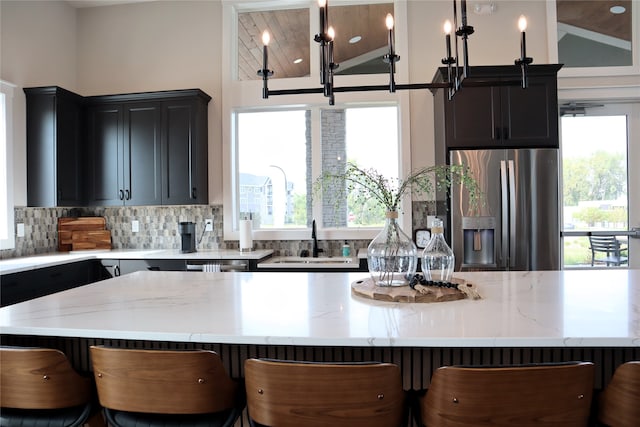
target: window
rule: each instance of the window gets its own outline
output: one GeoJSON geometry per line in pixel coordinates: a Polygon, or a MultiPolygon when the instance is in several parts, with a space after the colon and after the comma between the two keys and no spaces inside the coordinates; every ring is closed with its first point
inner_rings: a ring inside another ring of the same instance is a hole
{"type": "MultiPolygon", "coordinates": [[[[393,177],[401,176],[411,168],[409,145],[409,97],[407,91],[351,92],[337,92],[335,106],[330,106],[322,94],[304,94],[262,97],[262,81],[254,77],[262,65],[261,32],[268,29],[272,36],[269,48],[269,68],[275,71],[274,79],[269,81],[270,90],[320,87],[318,44],[311,39],[317,31],[319,17],[316,2],[289,0],[284,2],[223,2],[223,8],[228,19],[223,19],[223,62],[230,65],[223,69],[223,83],[230,88],[223,99],[223,110],[229,119],[223,122],[223,143],[224,207],[224,239],[237,239],[239,219],[249,217],[253,219],[255,240],[294,240],[309,239],[311,222],[315,219],[320,239],[370,239],[376,235],[383,221],[382,212],[374,212],[362,206],[357,206],[347,197],[339,207],[323,205],[321,196],[313,192],[312,184],[325,167],[352,160],[362,166],[373,167],[393,177]],[[295,71],[291,65],[281,63],[295,57],[303,58],[299,64],[303,71],[295,71]],[[300,32],[300,40],[278,35],[300,32]],[[299,46],[298,54],[287,51],[292,45],[299,46]],[[290,20],[293,16],[300,20],[293,24],[290,20]]],[[[384,21],[387,12],[393,12],[396,23],[396,51],[401,56],[407,54],[406,2],[367,1],[331,5],[329,11],[331,24],[336,26],[336,40],[346,38],[346,32],[359,31],[349,22],[361,22],[361,19],[344,20],[353,13],[371,17],[373,24],[365,25],[367,32],[353,47],[368,49],[341,59],[335,86],[388,85],[388,66],[381,59],[388,35],[384,21]],[[375,63],[382,68],[368,67],[375,63]]],[[[402,225],[409,229],[411,225],[411,207],[409,199],[403,206],[402,225]]],[[[407,66],[396,69],[396,81],[409,81],[407,66]]],[[[357,34],[349,34],[349,39],[358,40],[357,34]]]]}
{"type": "MultiPolygon", "coordinates": [[[[399,170],[397,106],[378,105],[366,107],[328,108],[317,107],[313,109],[237,112],[236,146],[238,165],[236,178],[239,186],[238,212],[241,218],[252,218],[255,229],[284,228],[308,228],[314,217],[314,202],[319,205],[321,200],[320,194],[314,194],[313,183],[322,172],[314,176],[311,166],[314,162],[313,152],[320,152],[320,166],[322,171],[344,169],[346,162],[352,162],[366,168],[374,168],[385,175],[395,177],[399,170]],[[320,138],[313,138],[312,111],[320,116],[320,138]]],[[[384,220],[384,210],[375,206],[358,205],[347,196],[342,200],[322,201],[321,214],[323,227],[380,227],[384,220]]]]}
{"type": "Polygon", "coordinates": [[[15,247],[14,224],[13,187],[12,176],[12,150],[11,150],[13,138],[12,129],[12,121],[13,85],[0,80],[0,219],[0,249],[12,249],[15,247]]]}
{"type": "Polygon", "coordinates": [[[632,27],[633,5],[631,1],[624,1],[616,2],[597,0],[579,2],[563,0],[556,0],[558,43],[558,61],[566,67],[597,67],[632,66],[632,27]]]}
{"type": "Polygon", "coordinates": [[[637,75],[640,69],[640,59],[636,47],[640,42],[640,34],[637,30],[640,14],[637,2],[627,0],[618,2],[603,0],[582,1],[564,0],[546,1],[549,61],[564,64],[558,75],[560,78],[571,77],[597,76],[610,78],[621,76],[637,75]]]}

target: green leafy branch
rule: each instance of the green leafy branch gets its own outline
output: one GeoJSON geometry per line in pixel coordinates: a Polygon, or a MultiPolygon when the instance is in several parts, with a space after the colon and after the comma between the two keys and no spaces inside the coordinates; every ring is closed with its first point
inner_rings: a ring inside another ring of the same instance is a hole
{"type": "Polygon", "coordinates": [[[412,194],[417,196],[424,195],[433,195],[436,190],[447,190],[453,185],[462,185],[467,191],[469,195],[469,205],[473,210],[477,207],[481,194],[477,182],[473,177],[469,168],[459,165],[438,165],[423,167],[412,171],[405,179],[391,178],[385,177],[373,168],[360,168],[355,163],[347,162],[344,171],[339,173],[327,171],[317,178],[314,184],[314,192],[324,191],[337,199],[347,194],[353,194],[356,200],[362,203],[372,199],[376,201],[388,211],[394,211],[398,210],[405,195],[412,194]]]}

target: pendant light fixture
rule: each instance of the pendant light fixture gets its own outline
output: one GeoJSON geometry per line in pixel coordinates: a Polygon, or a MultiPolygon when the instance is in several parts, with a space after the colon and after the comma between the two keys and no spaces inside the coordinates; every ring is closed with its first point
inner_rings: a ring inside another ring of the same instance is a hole
{"type": "MultiPolygon", "coordinates": [[[[448,89],[449,100],[464,87],[464,80],[469,77],[470,71],[468,49],[468,37],[474,33],[474,28],[468,24],[466,0],[459,0],[461,24],[458,28],[458,0],[453,0],[453,23],[448,20],[444,24],[446,56],[441,61],[447,68],[447,81],[439,82],[408,84],[395,84],[395,64],[401,60],[395,51],[394,28],[394,19],[391,14],[387,14],[385,21],[388,32],[388,53],[383,56],[382,60],[389,65],[389,85],[346,86],[342,87],[334,86],[334,72],[340,66],[333,60],[333,48],[335,33],[329,23],[328,14],[328,0],[318,0],[319,14],[319,33],[314,36],[314,41],[320,44],[320,87],[310,88],[272,90],[268,89],[268,80],[275,72],[268,69],[268,45],[270,38],[268,31],[263,32],[263,68],[257,71],[258,75],[262,77],[263,83],[262,97],[266,99],[271,96],[323,93],[329,100],[330,106],[335,104],[335,92],[355,92],[388,90],[391,94],[399,90],[426,89],[448,89]],[[455,32],[454,51],[452,51],[451,33],[453,28],[457,28],[455,32]],[[459,54],[459,41],[462,47],[461,58],[459,54]]],[[[521,67],[521,79],[520,83],[523,89],[527,87],[527,67],[533,62],[533,58],[526,56],[526,43],[525,34],[527,23],[525,16],[521,16],[519,20],[519,27],[521,34],[521,51],[520,57],[514,61],[516,65],[521,67]]]]}

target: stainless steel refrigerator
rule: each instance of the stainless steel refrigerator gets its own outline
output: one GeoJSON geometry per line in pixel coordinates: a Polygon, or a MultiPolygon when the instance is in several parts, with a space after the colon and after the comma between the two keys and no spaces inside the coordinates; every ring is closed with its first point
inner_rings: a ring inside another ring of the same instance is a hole
{"type": "Polygon", "coordinates": [[[455,150],[450,152],[450,164],[469,166],[483,191],[483,199],[474,210],[469,204],[468,192],[459,185],[452,186],[449,212],[451,245],[455,255],[456,271],[475,270],[560,270],[560,230],[558,149],[491,149],[487,150],[455,150]]]}

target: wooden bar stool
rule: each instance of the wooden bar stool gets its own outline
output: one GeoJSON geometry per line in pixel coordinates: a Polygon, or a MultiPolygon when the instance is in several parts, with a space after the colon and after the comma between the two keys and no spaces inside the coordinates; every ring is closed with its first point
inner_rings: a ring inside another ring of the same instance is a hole
{"type": "Polygon", "coordinates": [[[584,427],[588,425],[594,382],[594,365],[589,362],[569,362],[571,363],[510,366],[501,367],[451,366],[438,368],[433,374],[430,386],[425,396],[420,399],[421,424],[430,427],[440,427],[489,426],[493,425],[527,427],[531,426],[584,427]]]}
{"type": "Polygon", "coordinates": [[[386,363],[323,363],[301,362],[261,359],[247,359],[244,366],[248,413],[251,426],[287,427],[400,427],[404,422],[405,394],[403,390],[399,366],[386,363]]]}
{"type": "Polygon", "coordinates": [[[110,348],[101,346],[91,346],[90,351],[99,401],[104,408],[106,418],[109,424],[115,427],[144,426],[164,426],[171,425],[207,427],[231,427],[244,409],[244,388],[228,376],[217,353],[203,350],[187,351],[144,350],[110,348]]]}
{"type": "Polygon", "coordinates": [[[598,420],[607,425],[614,427],[635,427],[640,426],[640,361],[630,361],[619,366],[615,371],[611,380],[600,395],[598,399],[598,420]]]}
{"type": "MultiPolygon", "coordinates": [[[[92,404],[93,390],[91,378],[82,376],[75,371],[64,353],[56,349],[11,347],[1,346],[0,354],[0,426],[14,426],[45,425],[49,427],[73,427],[82,426],[92,414],[92,404]]],[[[99,425],[101,420],[97,419],[99,425]]]]}

